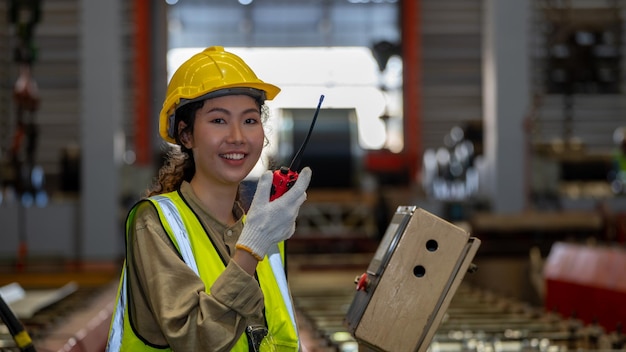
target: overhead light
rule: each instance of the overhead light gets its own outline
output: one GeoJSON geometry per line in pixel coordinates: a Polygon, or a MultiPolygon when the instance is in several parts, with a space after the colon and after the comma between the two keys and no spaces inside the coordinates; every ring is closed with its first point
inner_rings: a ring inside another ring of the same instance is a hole
{"type": "Polygon", "coordinates": [[[372,2],[373,3],[395,3],[399,0],[349,0],[347,1],[353,4],[364,4],[372,2]]]}
{"type": "Polygon", "coordinates": [[[250,5],[253,1],[254,0],[238,0],[241,5],[250,5]]]}

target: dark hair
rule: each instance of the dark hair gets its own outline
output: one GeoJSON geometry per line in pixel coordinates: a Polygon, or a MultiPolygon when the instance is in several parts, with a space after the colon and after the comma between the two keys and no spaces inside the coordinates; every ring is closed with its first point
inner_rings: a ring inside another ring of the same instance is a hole
{"type": "Polygon", "coordinates": [[[176,110],[175,123],[175,135],[176,145],[170,146],[170,150],[167,153],[164,163],[159,170],[157,177],[152,185],[146,192],[146,197],[173,191],[178,189],[183,181],[190,181],[195,174],[195,164],[193,154],[190,149],[186,148],[180,140],[180,136],[184,133],[193,133],[196,112],[203,106],[204,100],[187,104],[176,110]],[[181,121],[185,122],[186,126],[183,130],[178,130],[178,126],[181,121]]]}

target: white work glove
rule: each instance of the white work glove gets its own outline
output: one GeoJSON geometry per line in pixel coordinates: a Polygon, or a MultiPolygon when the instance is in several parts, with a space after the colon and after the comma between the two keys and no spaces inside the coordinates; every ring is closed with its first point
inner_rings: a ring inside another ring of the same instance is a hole
{"type": "Polygon", "coordinates": [[[312,174],[310,167],[304,167],[300,173],[294,185],[280,197],[270,202],[270,193],[274,174],[270,171],[264,172],[258,182],[256,191],[246,218],[245,226],[235,247],[248,251],[258,260],[262,260],[268,252],[272,246],[291,237],[295,231],[295,221],[300,207],[306,199],[306,190],[309,184],[312,174]]]}

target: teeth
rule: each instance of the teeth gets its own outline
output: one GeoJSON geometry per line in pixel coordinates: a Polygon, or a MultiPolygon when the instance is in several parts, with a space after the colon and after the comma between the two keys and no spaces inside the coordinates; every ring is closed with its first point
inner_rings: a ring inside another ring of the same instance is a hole
{"type": "Polygon", "coordinates": [[[235,160],[239,160],[244,158],[244,154],[240,153],[231,153],[227,154],[224,154],[221,156],[227,159],[235,160]]]}

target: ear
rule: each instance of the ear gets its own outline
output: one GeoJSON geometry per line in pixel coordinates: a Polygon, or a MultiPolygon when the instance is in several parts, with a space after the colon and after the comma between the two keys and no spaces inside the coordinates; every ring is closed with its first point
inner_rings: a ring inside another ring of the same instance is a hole
{"type": "Polygon", "coordinates": [[[192,145],[192,139],[193,139],[190,133],[186,128],[187,128],[187,124],[183,121],[179,121],[178,128],[177,130],[179,131],[180,140],[183,146],[188,149],[191,149],[192,145]]]}

